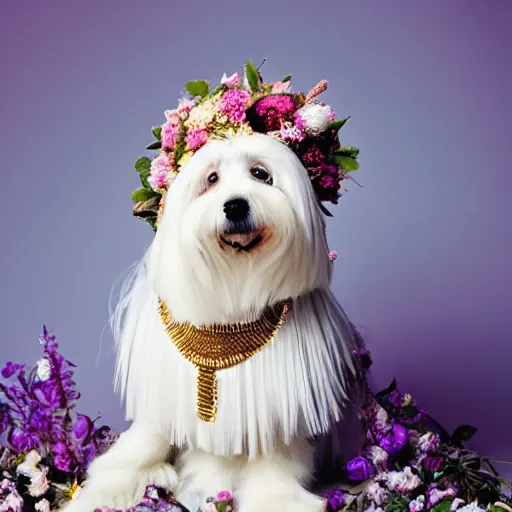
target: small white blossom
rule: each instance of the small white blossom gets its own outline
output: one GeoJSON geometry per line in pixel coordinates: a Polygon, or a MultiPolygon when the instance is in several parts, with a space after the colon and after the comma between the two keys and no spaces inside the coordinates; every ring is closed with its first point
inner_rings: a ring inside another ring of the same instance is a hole
{"type": "Polygon", "coordinates": [[[312,134],[318,134],[324,131],[333,118],[333,112],[330,106],[314,103],[308,103],[297,111],[297,116],[300,116],[305,126],[305,131],[312,134]]]}
{"type": "Polygon", "coordinates": [[[41,456],[39,454],[36,450],[32,450],[26,454],[24,461],[17,466],[16,472],[25,476],[31,479],[37,477],[41,471],[36,467],[41,460],[41,456]]]}
{"type": "Polygon", "coordinates": [[[49,488],[49,483],[47,477],[48,468],[44,468],[41,472],[40,470],[39,473],[31,478],[31,482],[28,488],[29,494],[32,496],[37,497],[41,496],[46,493],[49,488]]]}
{"type": "Polygon", "coordinates": [[[479,507],[477,503],[473,502],[459,509],[456,510],[459,512],[485,512],[486,509],[479,507]]]}
{"type": "Polygon", "coordinates": [[[36,372],[36,375],[39,381],[44,382],[48,380],[51,376],[51,369],[50,362],[45,358],[41,359],[37,362],[36,372]]]}
{"type": "Polygon", "coordinates": [[[35,506],[35,510],[39,512],[51,512],[49,500],[43,499],[36,503],[35,506]]]}

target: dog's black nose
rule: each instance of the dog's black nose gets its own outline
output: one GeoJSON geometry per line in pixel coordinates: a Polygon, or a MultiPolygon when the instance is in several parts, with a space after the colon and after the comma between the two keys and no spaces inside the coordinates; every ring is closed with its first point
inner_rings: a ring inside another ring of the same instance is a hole
{"type": "Polygon", "coordinates": [[[227,219],[230,221],[243,221],[247,219],[249,213],[250,207],[248,201],[244,199],[238,198],[225,202],[223,209],[227,219]]]}

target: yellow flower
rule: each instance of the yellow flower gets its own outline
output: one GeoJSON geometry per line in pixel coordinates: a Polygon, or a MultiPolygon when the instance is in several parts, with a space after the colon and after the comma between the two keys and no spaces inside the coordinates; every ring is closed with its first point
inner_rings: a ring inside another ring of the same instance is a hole
{"type": "Polygon", "coordinates": [[[191,109],[189,115],[184,124],[188,128],[205,129],[207,125],[211,123],[215,116],[216,110],[214,101],[210,99],[191,109]]]}

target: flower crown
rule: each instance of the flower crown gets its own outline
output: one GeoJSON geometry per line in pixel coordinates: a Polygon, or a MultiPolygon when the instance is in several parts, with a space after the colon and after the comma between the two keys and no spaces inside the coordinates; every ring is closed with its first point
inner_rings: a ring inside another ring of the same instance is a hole
{"type": "Polygon", "coordinates": [[[166,123],[151,130],[156,140],[145,149],[159,151],[158,155],[152,159],[145,157],[138,159],[135,166],[143,186],[132,193],[132,199],[134,203],[133,214],[149,223],[156,230],[166,191],[180,170],[193,154],[210,140],[225,137],[229,134],[238,135],[266,134],[284,143],[294,151],[306,169],[324,213],[331,215],[322,205],[322,201],[337,204],[342,187],[341,182],[346,179],[351,171],[357,170],[359,166],[356,160],[360,150],[350,146],[341,146],[338,135],[339,130],[349,118],[338,119],[332,108],[316,99],[327,87],[327,81],[322,80],[307,94],[291,92],[291,76],[286,77],[280,82],[264,83],[258,69],[248,60],[241,77],[237,72],[228,78],[224,73],[220,85],[211,92],[208,82],[202,80],[187,82],[186,87],[189,97],[182,99],[175,110],[165,112],[166,123]]]}

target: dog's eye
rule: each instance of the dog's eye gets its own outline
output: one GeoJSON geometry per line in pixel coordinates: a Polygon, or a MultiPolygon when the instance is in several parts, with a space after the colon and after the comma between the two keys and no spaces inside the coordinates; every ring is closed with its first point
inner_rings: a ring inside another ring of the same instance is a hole
{"type": "Polygon", "coordinates": [[[264,169],[256,166],[251,169],[251,175],[255,178],[260,181],[262,181],[271,186],[273,182],[272,178],[268,172],[264,169]]]}
{"type": "Polygon", "coordinates": [[[212,185],[216,183],[217,183],[219,178],[217,173],[215,171],[208,176],[208,182],[211,186],[212,185]]]}

